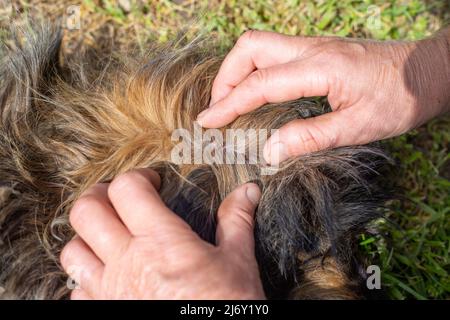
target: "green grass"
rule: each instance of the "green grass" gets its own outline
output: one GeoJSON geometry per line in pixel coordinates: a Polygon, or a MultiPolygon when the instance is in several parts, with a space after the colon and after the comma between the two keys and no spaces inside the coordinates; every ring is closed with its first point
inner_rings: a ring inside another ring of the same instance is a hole
{"type": "MultiPolygon", "coordinates": [[[[131,8],[127,13],[113,0],[82,0],[82,32],[87,40],[89,34],[101,35],[100,27],[110,24],[116,33],[116,41],[137,42],[145,51],[145,42],[150,39],[165,42],[187,25],[193,34],[200,33],[211,34],[217,39],[224,50],[228,49],[245,30],[254,29],[275,31],[293,35],[335,35],[351,37],[367,37],[381,40],[392,39],[420,39],[432,34],[449,21],[450,9],[445,0],[425,1],[416,0],[388,1],[362,0],[330,0],[308,1],[293,0],[281,1],[272,0],[178,1],[131,1],[131,8]]],[[[450,262],[449,258],[450,244],[450,156],[449,152],[450,136],[450,117],[445,117],[434,121],[408,134],[384,142],[384,146],[390,151],[397,164],[393,171],[392,184],[397,187],[397,200],[388,203],[385,212],[388,219],[377,222],[382,235],[375,237],[361,236],[361,247],[374,263],[379,264],[382,270],[382,282],[391,298],[442,299],[450,298],[450,262]]],[[[22,0],[23,7],[35,10],[50,6],[39,0],[22,0]]],[[[52,5],[58,5],[62,8],[77,1],[56,0],[52,5]]]]}
{"type": "Polygon", "coordinates": [[[380,229],[384,234],[384,240],[380,237],[373,239],[371,243],[363,245],[368,253],[374,260],[379,262],[382,269],[383,282],[392,298],[401,299],[413,297],[418,299],[435,298],[450,298],[450,262],[449,258],[450,246],[450,199],[449,195],[450,187],[450,155],[448,150],[450,139],[450,116],[436,120],[406,135],[385,142],[386,147],[398,163],[395,169],[396,174],[393,182],[399,189],[400,200],[393,201],[388,204],[386,212],[388,219],[392,220],[392,225],[382,220],[379,224],[380,229]]]}

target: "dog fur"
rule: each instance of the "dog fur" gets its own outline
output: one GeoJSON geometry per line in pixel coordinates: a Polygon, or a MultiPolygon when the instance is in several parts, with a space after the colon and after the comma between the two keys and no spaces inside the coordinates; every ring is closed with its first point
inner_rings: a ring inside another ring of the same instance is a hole
{"type": "MultiPolygon", "coordinates": [[[[111,181],[115,176],[137,167],[151,167],[162,175],[161,197],[169,207],[184,219],[207,241],[214,242],[217,208],[223,198],[237,186],[248,181],[256,181],[262,187],[262,197],[256,213],[256,252],[266,293],[271,298],[316,299],[352,299],[364,297],[365,275],[364,262],[358,252],[358,239],[361,233],[367,232],[369,223],[379,217],[384,194],[379,187],[377,170],[387,162],[383,152],[371,146],[355,146],[317,152],[286,161],[278,172],[272,175],[260,175],[260,165],[243,164],[229,165],[176,165],[170,162],[172,149],[176,143],[170,139],[174,129],[183,128],[192,131],[196,115],[208,106],[212,81],[222,61],[208,40],[175,41],[165,45],[153,45],[145,55],[120,53],[113,56],[81,51],[68,57],[61,49],[62,34],[59,29],[46,24],[35,24],[30,32],[15,32],[13,45],[3,45],[0,72],[0,286],[4,288],[2,298],[37,299],[59,299],[68,297],[67,278],[58,261],[61,249],[75,235],[68,222],[68,212],[79,195],[95,183],[111,181]]],[[[313,99],[302,99],[285,103],[267,105],[240,117],[225,128],[258,129],[275,129],[294,119],[312,117],[329,111],[329,107],[313,99]]]]}

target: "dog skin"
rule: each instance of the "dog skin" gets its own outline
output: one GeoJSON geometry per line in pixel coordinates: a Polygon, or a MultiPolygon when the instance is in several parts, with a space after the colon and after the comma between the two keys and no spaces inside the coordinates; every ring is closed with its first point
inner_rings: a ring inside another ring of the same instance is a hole
{"type": "MultiPolygon", "coordinates": [[[[15,34],[15,47],[3,49],[0,76],[0,284],[4,289],[1,298],[38,299],[66,299],[70,291],[66,284],[67,278],[58,261],[62,248],[75,235],[68,222],[68,213],[82,192],[97,183],[110,181],[118,175],[134,168],[152,168],[161,175],[160,195],[168,207],[184,219],[205,240],[214,243],[216,226],[216,212],[221,201],[236,187],[246,182],[255,182],[261,187],[262,195],[256,214],[256,254],[266,295],[271,298],[314,299],[355,299],[364,297],[365,287],[364,261],[358,255],[358,236],[367,231],[369,223],[380,217],[379,209],[386,197],[377,182],[377,170],[387,164],[386,154],[372,146],[354,146],[321,151],[285,161],[274,175],[261,175],[259,164],[177,164],[171,163],[171,151],[176,143],[170,139],[174,129],[185,128],[192,133],[197,115],[209,106],[212,81],[222,62],[208,41],[179,41],[163,46],[154,45],[146,55],[123,53],[107,59],[100,53],[79,52],[67,57],[61,49],[62,34],[57,28],[44,24],[36,24],[33,31],[15,34]]],[[[267,105],[242,116],[222,129],[277,129],[292,120],[313,117],[329,111],[329,107],[312,99],[303,99],[284,103],[267,105]]]]}

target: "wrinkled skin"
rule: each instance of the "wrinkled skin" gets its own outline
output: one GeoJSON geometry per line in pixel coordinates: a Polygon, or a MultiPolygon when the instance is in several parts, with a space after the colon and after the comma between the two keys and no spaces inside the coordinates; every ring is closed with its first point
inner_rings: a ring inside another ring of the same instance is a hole
{"type": "Polygon", "coordinates": [[[225,59],[213,84],[211,106],[201,113],[197,120],[203,127],[216,128],[226,125],[239,116],[268,103],[276,103],[303,97],[327,96],[333,112],[315,118],[295,120],[285,125],[265,146],[264,155],[267,161],[274,164],[291,157],[329,148],[367,143],[399,135],[450,109],[450,63],[449,40],[450,28],[446,28],[439,36],[415,42],[381,42],[331,37],[294,37],[269,32],[249,31],[242,36],[225,59]]]}
{"type": "Polygon", "coordinates": [[[217,246],[212,245],[199,238],[184,221],[168,209],[161,200],[157,191],[160,183],[158,175],[150,169],[139,169],[124,174],[113,180],[111,184],[97,184],[83,194],[71,210],[70,221],[78,235],[67,244],[61,255],[61,261],[64,268],[81,287],[72,291],[71,299],[264,299],[264,294],[254,253],[253,226],[253,214],[260,196],[259,188],[254,184],[246,184],[238,188],[223,201],[218,213],[217,246]]]}

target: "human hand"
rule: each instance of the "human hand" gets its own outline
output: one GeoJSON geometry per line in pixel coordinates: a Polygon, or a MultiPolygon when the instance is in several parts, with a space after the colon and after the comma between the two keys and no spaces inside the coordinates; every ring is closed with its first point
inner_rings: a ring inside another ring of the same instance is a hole
{"type": "Polygon", "coordinates": [[[254,211],[261,195],[259,188],[255,184],[249,183],[241,186],[228,195],[222,203],[218,211],[217,246],[207,243],[191,230],[190,226],[166,207],[158,194],[160,179],[156,172],[146,169],[139,169],[124,174],[113,180],[111,184],[97,184],[84,193],[75,203],[70,215],[70,221],[78,235],[66,245],[61,255],[61,263],[66,271],[77,270],[72,276],[81,288],[72,291],[71,299],[264,299],[264,294],[254,253],[253,222],[254,211]]]}
{"type": "Polygon", "coordinates": [[[399,135],[448,110],[450,105],[450,68],[448,42],[448,30],[443,36],[415,42],[381,42],[330,37],[296,37],[267,32],[249,31],[242,36],[224,60],[213,84],[210,108],[199,114],[197,121],[202,127],[213,128],[224,126],[238,117],[267,103],[278,103],[303,97],[327,96],[333,112],[312,118],[295,120],[280,128],[279,132],[268,140],[264,149],[264,156],[267,162],[275,164],[290,157],[329,148],[366,143],[399,135]]]}

